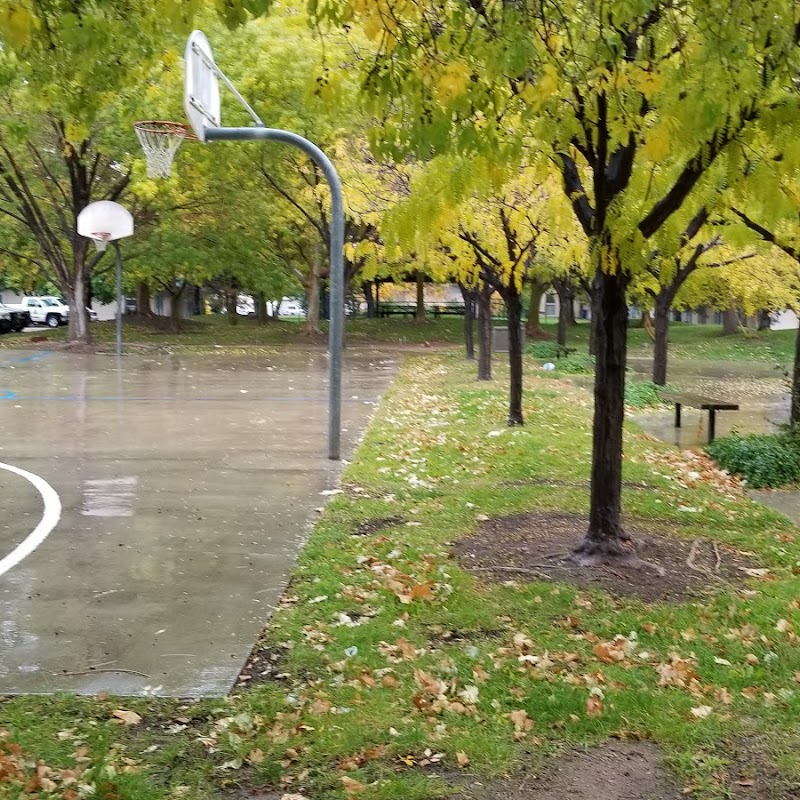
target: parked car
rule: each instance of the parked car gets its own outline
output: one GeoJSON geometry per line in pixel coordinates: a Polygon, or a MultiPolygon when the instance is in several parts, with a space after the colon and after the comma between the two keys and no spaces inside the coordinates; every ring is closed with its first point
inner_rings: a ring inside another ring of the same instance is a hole
{"type": "MultiPolygon", "coordinates": [[[[53,296],[44,296],[39,298],[40,299],[55,305],[59,305],[69,308],[60,298],[53,296]]],[[[93,322],[98,320],[98,313],[91,308],[87,306],[86,310],[89,320],[93,322]]]]}
{"type": "Polygon", "coordinates": [[[30,325],[30,314],[26,311],[17,311],[0,302],[0,311],[2,315],[0,318],[0,333],[6,333],[10,331],[21,332],[26,326],[30,325]]]}
{"type": "Polygon", "coordinates": [[[302,318],[306,317],[306,312],[300,302],[295,300],[284,300],[280,304],[278,311],[279,317],[295,317],[302,318]]]}
{"type": "Polygon", "coordinates": [[[30,322],[34,324],[45,325],[52,328],[56,328],[67,323],[69,315],[69,308],[59,298],[49,297],[26,297],[18,304],[7,304],[7,308],[12,311],[27,312],[30,318],[30,322]]]}

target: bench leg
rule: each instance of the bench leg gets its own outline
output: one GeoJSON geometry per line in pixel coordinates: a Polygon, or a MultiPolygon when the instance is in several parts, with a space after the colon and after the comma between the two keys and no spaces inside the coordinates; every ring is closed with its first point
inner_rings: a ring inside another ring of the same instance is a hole
{"type": "Polygon", "coordinates": [[[715,437],[716,409],[709,409],[709,420],[708,441],[709,443],[713,441],[715,437]]]}
{"type": "Polygon", "coordinates": [[[675,428],[681,429],[681,403],[675,403],[675,428]]]}

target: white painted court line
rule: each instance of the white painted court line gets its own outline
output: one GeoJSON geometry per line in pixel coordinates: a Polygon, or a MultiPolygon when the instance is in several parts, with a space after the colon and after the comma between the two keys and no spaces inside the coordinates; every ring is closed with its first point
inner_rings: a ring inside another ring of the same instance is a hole
{"type": "Polygon", "coordinates": [[[9,554],[0,560],[0,577],[6,573],[38,548],[40,544],[44,541],[60,520],[62,508],[59,496],[51,486],[40,477],[17,467],[0,462],[0,469],[4,469],[28,480],[39,492],[44,502],[44,510],[41,520],[31,533],[9,554]]]}

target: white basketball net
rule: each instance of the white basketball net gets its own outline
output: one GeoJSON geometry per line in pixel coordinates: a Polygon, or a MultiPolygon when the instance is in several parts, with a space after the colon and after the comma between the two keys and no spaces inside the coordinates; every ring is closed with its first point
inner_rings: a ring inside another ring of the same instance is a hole
{"type": "Polygon", "coordinates": [[[152,178],[168,178],[171,172],[171,168],[175,154],[187,135],[186,126],[177,123],[151,121],[136,123],[134,127],[147,161],[147,175],[152,178]]]}
{"type": "Polygon", "coordinates": [[[97,252],[103,252],[107,249],[107,244],[111,237],[111,234],[107,232],[96,232],[91,234],[91,238],[93,239],[97,252]]]}

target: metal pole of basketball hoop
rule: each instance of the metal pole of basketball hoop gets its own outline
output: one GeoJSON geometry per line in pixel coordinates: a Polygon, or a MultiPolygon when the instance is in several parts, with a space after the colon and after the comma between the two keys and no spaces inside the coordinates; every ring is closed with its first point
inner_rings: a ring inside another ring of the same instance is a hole
{"type": "Polygon", "coordinates": [[[331,161],[319,147],[300,135],[279,129],[267,128],[255,112],[224,73],[216,64],[207,37],[200,31],[194,31],[189,38],[185,52],[184,108],[198,141],[277,141],[297,147],[313,160],[323,173],[329,185],[332,199],[329,248],[330,264],[329,389],[328,459],[340,460],[342,369],[342,358],[344,327],[344,203],[341,181],[331,161]],[[221,127],[220,97],[218,81],[222,81],[254,121],[256,127],[221,127]]]}
{"type": "Polygon", "coordinates": [[[326,178],[331,192],[330,250],[330,274],[329,385],[328,459],[339,460],[340,454],[342,372],[342,358],[344,327],[344,267],[343,258],[344,236],[344,202],[341,182],[333,164],[321,149],[300,135],[282,130],[263,127],[243,128],[218,128],[210,127],[205,129],[205,141],[277,141],[295,146],[308,155],[322,171],[326,178]]]}

